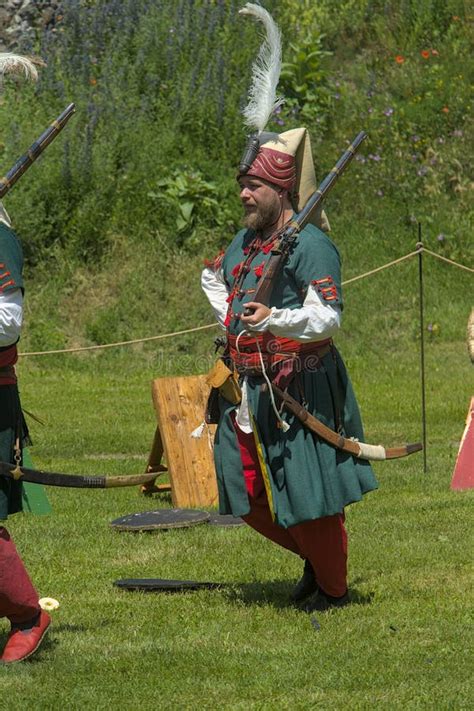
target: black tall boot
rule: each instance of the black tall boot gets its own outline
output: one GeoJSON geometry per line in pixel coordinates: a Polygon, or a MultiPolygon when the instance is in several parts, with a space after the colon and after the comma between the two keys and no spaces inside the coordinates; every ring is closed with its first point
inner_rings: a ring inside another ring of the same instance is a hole
{"type": "Polygon", "coordinates": [[[293,603],[299,602],[305,599],[314,593],[319,589],[313,569],[308,559],[305,559],[303,575],[294,588],[290,596],[290,601],[293,603]]]}

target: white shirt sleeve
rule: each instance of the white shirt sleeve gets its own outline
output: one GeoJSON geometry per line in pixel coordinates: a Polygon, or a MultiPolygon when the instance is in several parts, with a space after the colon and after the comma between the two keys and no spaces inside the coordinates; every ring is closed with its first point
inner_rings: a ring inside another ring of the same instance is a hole
{"type": "Polygon", "coordinates": [[[7,227],[11,227],[11,222],[8,214],[1,201],[0,202],[0,222],[4,223],[7,227]]]}
{"type": "Polygon", "coordinates": [[[339,305],[331,305],[323,300],[313,285],[309,285],[308,292],[302,307],[295,309],[279,309],[272,307],[270,316],[249,329],[258,333],[270,331],[273,335],[305,342],[317,341],[332,337],[340,327],[341,321],[341,310],[339,305]]]}
{"type": "Polygon", "coordinates": [[[221,269],[215,270],[207,267],[202,271],[201,281],[201,285],[204,292],[207,297],[214,312],[216,318],[222,328],[226,329],[224,324],[229,305],[227,299],[229,294],[224,279],[223,274],[221,269]]]}
{"type": "Polygon", "coordinates": [[[11,345],[17,341],[20,335],[23,311],[23,295],[21,289],[13,289],[3,293],[0,292],[0,347],[5,347],[11,345]]]}

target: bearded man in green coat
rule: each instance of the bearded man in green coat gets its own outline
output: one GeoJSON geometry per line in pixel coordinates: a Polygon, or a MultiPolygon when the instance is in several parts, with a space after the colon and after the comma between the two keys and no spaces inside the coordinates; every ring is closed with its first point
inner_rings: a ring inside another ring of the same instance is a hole
{"type": "Polygon", "coordinates": [[[336,449],[307,430],[293,414],[278,411],[262,372],[306,407],[309,412],[332,429],[346,436],[364,440],[358,407],[344,363],[332,341],[340,326],[343,306],[339,251],[321,228],[327,228],[324,213],[318,216],[300,232],[276,284],[268,307],[252,299],[277,237],[316,189],[309,135],[304,127],[277,135],[268,133],[249,169],[238,176],[246,226],[238,233],[224,254],[207,264],[202,276],[202,286],[220,323],[226,330],[228,355],[233,369],[239,371],[242,395],[240,404],[220,398],[220,411],[214,451],[221,513],[240,516],[261,534],[305,559],[304,573],[291,598],[309,612],[347,604],[347,536],[344,524],[344,507],[361,499],[365,493],[378,487],[369,462],[336,449]]]}

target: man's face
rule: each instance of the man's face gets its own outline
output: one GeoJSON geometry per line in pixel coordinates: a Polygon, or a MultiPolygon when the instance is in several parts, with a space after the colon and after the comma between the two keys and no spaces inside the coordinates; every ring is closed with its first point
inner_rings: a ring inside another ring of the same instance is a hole
{"type": "Polygon", "coordinates": [[[240,190],[241,188],[240,197],[245,213],[244,218],[244,225],[256,231],[261,230],[277,221],[281,211],[281,189],[259,178],[251,176],[242,176],[239,180],[240,190]]]}

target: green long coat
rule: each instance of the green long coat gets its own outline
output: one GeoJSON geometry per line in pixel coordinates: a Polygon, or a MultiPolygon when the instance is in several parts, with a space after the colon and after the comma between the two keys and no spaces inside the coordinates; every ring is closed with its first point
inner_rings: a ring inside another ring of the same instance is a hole
{"type": "MultiPolygon", "coordinates": [[[[4,461],[13,462],[13,455],[16,431],[21,420],[21,409],[17,385],[0,385],[0,459],[4,461]]],[[[23,256],[21,246],[14,233],[4,224],[0,223],[0,281],[0,288],[4,294],[9,290],[23,288],[22,272],[23,262],[23,256]]],[[[6,519],[8,515],[22,510],[22,484],[11,480],[0,478],[0,519],[6,519]]]]}
{"type": "MultiPolygon", "coordinates": [[[[370,464],[338,450],[316,437],[287,411],[284,416],[291,428],[285,433],[278,427],[267,389],[262,390],[263,377],[248,377],[249,407],[256,426],[256,438],[260,443],[264,461],[264,476],[268,481],[267,491],[276,522],[285,528],[306,521],[342,512],[346,505],[361,500],[365,493],[378,487],[370,464]]],[[[316,287],[327,302],[342,305],[342,298],[339,253],[330,239],[313,225],[308,225],[301,233],[274,290],[270,306],[295,309],[302,306],[311,282],[321,282],[316,287]]],[[[365,440],[362,425],[354,392],[341,356],[335,349],[323,358],[323,367],[301,373],[300,380],[309,411],[329,427],[336,429],[336,406],[342,416],[344,436],[365,440]]],[[[220,398],[220,419],[216,435],[214,451],[221,513],[239,516],[248,514],[250,510],[238,445],[231,417],[236,407],[220,398]]],[[[235,336],[243,330],[243,324],[234,316],[243,311],[246,302],[253,300],[253,294],[263,267],[271,253],[262,251],[254,257],[238,297],[232,302],[229,332],[235,336]]],[[[241,230],[224,255],[222,266],[228,290],[232,290],[239,264],[244,260],[249,244],[256,235],[250,230],[241,230]]],[[[297,399],[301,399],[299,389],[293,380],[288,392],[297,399]]]]}
{"type": "MultiPolygon", "coordinates": [[[[14,462],[14,446],[17,433],[19,433],[22,448],[26,438],[27,431],[22,412],[17,384],[10,385],[0,385],[0,461],[14,462]]],[[[47,498],[41,486],[30,484],[26,485],[0,476],[0,520],[4,520],[11,514],[24,510],[39,513],[49,513],[50,507],[47,498]]],[[[0,222],[0,289],[3,293],[13,289],[23,288],[22,270],[23,264],[23,256],[21,246],[13,231],[0,222]]]]}

